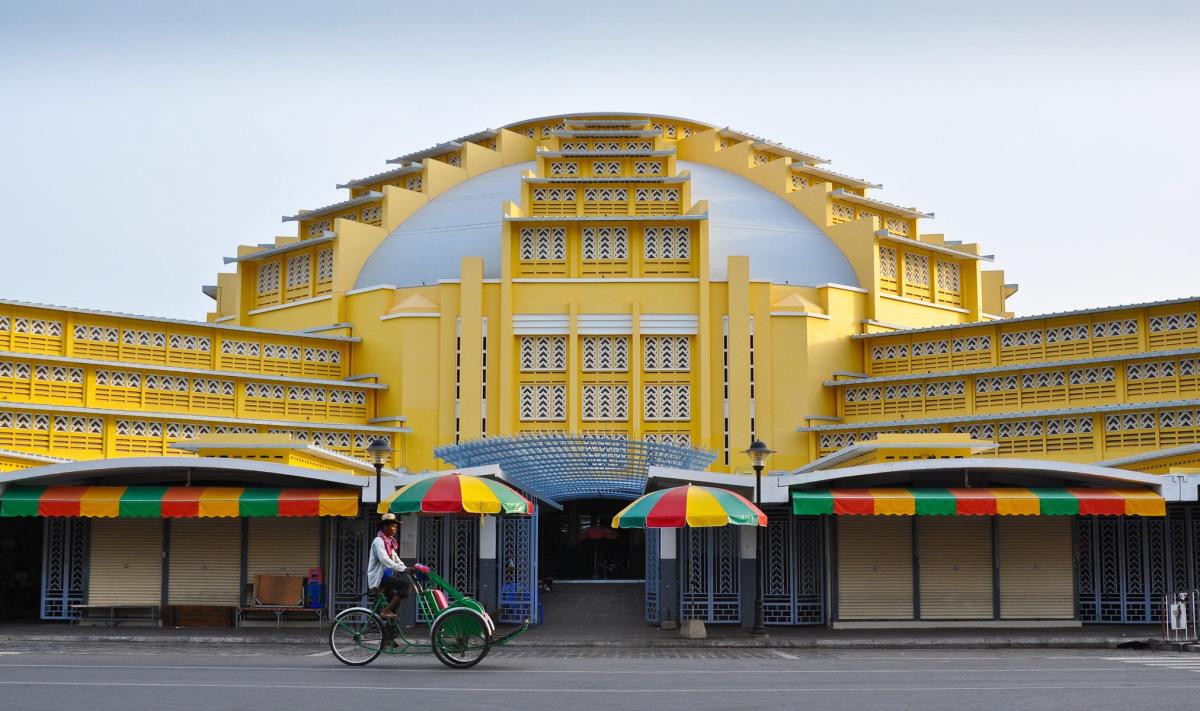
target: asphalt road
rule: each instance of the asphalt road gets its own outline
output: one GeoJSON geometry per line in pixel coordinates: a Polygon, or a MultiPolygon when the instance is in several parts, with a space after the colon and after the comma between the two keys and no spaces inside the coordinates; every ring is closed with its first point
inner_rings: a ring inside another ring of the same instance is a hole
{"type": "Polygon", "coordinates": [[[89,645],[66,650],[45,643],[0,646],[0,709],[64,709],[158,711],[165,709],[254,709],[258,711],[309,709],[376,709],[418,705],[452,709],[606,709],[677,708],[696,709],[771,708],[841,709],[1111,709],[1194,708],[1200,689],[1200,655],[1113,651],[911,651],[815,652],[765,649],[721,650],[512,649],[495,651],[474,671],[445,670],[433,657],[384,658],[365,668],[346,668],[320,649],[247,646],[222,648],[181,645],[89,645]]]}

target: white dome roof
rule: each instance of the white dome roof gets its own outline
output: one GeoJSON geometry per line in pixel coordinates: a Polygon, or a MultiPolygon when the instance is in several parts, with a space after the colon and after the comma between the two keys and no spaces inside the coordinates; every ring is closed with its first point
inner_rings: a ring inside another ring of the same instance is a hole
{"type": "MultiPolygon", "coordinates": [[[[728,255],[748,255],[753,279],[800,285],[831,283],[859,286],[849,261],[818,227],[788,203],[757,184],[722,169],[686,161],[676,161],[679,171],[691,171],[692,201],[709,200],[710,279],[725,280],[728,255]]],[[[500,278],[501,259],[501,206],[504,201],[519,201],[522,172],[535,169],[533,161],[499,168],[461,183],[430,201],[388,235],[366,262],[358,275],[356,289],[385,284],[401,287],[436,283],[440,280],[461,278],[461,257],[478,256],[484,259],[484,278],[500,278]]]]}

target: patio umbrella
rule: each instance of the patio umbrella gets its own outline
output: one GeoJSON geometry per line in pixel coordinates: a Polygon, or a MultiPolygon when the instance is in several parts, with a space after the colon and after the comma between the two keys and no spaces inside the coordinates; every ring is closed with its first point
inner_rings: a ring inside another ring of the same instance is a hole
{"type": "Polygon", "coordinates": [[[379,504],[377,509],[378,513],[422,513],[445,514],[465,513],[480,514],[529,514],[532,509],[531,503],[512,488],[494,480],[455,474],[450,474],[422,479],[402,487],[379,504]]]}
{"type": "Polygon", "coordinates": [[[703,486],[688,485],[652,492],[637,499],[613,517],[613,528],[656,528],[713,527],[729,525],[767,526],[767,517],[763,512],[741,495],[719,488],[703,486]]]}

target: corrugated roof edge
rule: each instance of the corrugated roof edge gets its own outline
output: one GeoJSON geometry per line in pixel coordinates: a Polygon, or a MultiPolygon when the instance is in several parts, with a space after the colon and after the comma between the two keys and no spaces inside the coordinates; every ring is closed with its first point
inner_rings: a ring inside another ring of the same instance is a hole
{"type": "Polygon", "coordinates": [[[1142,462],[1151,460],[1200,452],[1200,443],[1172,448],[1159,450],[1097,462],[1097,466],[1106,466],[1111,467],[1142,462]]]}
{"type": "Polygon", "coordinates": [[[866,339],[979,327],[1002,325],[1054,318],[1058,318],[1141,308],[1146,308],[1200,301],[1200,295],[1174,299],[1106,306],[1058,312],[1053,312],[1003,319],[911,329],[904,329],[883,333],[857,334],[851,336],[852,339],[866,339]]]}
{"type": "Polygon", "coordinates": [[[1065,415],[1078,415],[1102,412],[1119,412],[1176,407],[1194,407],[1200,404],[1200,399],[1107,405],[1093,407],[1013,412],[938,418],[918,418],[902,420],[880,421],[825,426],[795,427],[795,432],[817,432],[865,429],[875,429],[881,427],[900,427],[939,424],[949,424],[1016,420],[1065,415]]]}
{"type": "MultiPolygon", "coordinates": [[[[1065,360],[1010,364],[984,368],[964,369],[872,377],[865,375],[848,380],[829,380],[822,382],[825,387],[838,387],[848,385],[862,385],[879,383],[898,382],[975,375],[985,375],[1026,370],[1036,370],[1118,362],[1148,358],[1177,357],[1191,355],[1200,355],[1200,348],[1153,351],[1065,360]]],[[[834,375],[850,375],[843,371],[835,371],[834,375]]]]}
{"type": "Polygon", "coordinates": [[[185,320],[126,313],[54,305],[5,299],[0,299],[0,306],[10,306],[41,309],[72,313],[78,313],[104,317],[132,319],[191,327],[198,327],[222,330],[275,335],[325,341],[333,341],[353,343],[361,342],[361,337],[327,336],[270,329],[264,329],[242,326],[218,324],[207,322],[185,320]]]}

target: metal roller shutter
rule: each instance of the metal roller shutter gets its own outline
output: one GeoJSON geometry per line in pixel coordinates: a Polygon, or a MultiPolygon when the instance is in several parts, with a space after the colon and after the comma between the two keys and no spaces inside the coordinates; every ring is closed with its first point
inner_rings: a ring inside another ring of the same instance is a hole
{"type": "Polygon", "coordinates": [[[158,605],[161,601],[162,564],[162,520],[144,520],[113,519],[96,518],[91,520],[91,547],[89,556],[88,605],[158,605]]]}
{"type": "Polygon", "coordinates": [[[939,620],[962,619],[993,619],[993,571],[991,517],[982,516],[921,516],[917,528],[921,619],[939,620]]]}
{"type": "Polygon", "coordinates": [[[843,516],[836,520],[839,619],[844,620],[910,620],[913,616],[913,584],[911,518],[902,516],[843,516]]]}
{"type": "Polygon", "coordinates": [[[247,579],[251,582],[256,574],[306,576],[310,568],[320,566],[320,520],[316,518],[254,518],[249,520],[247,579]]]}
{"type": "Polygon", "coordinates": [[[210,605],[231,606],[239,604],[241,583],[241,520],[236,518],[214,519],[175,519],[171,521],[168,596],[170,605],[210,605]]]}
{"type": "Polygon", "coordinates": [[[1071,529],[1071,519],[1067,517],[1002,517],[999,523],[998,539],[1000,574],[1001,617],[1008,619],[1072,619],[1075,613],[1071,529]]]}

